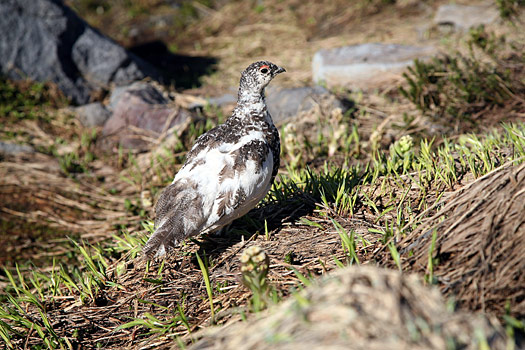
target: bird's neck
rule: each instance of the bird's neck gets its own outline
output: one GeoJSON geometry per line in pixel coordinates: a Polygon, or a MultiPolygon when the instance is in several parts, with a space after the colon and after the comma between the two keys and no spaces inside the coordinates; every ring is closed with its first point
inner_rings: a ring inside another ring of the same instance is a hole
{"type": "Polygon", "coordinates": [[[253,89],[248,89],[241,87],[238,92],[238,98],[237,105],[250,106],[254,106],[260,104],[265,105],[266,103],[265,98],[264,87],[261,91],[257,91],[253,89]]]}
{"type": "Polygon", "coordinates": [[[243,88],[239,89],[237,105],[235,109],[234,115],[238,118],[244,119],[248,118],[246,121],[250,123],[257,123],[261,122],[266,123],[273,123],[267,111],[264,89],[260,92],[255,91],[243,88]]]}

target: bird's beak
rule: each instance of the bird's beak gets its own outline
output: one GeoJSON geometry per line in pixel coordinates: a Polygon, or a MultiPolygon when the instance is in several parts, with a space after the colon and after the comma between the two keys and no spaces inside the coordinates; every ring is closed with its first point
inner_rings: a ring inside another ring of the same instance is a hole
{"type": "Polygon", "coordinates": [[[287,71],[284,68],[277,66],[277,68],[274,73],[275,75],[278,74],[285,72],[287,71]]]}

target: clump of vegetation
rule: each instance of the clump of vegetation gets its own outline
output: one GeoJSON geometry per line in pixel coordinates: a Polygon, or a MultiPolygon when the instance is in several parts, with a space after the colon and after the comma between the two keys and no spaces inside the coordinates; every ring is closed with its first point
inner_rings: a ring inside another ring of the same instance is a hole
{"type": "Polygon", "coordinates": [[[251,290],[253,294],[252,295],[251,304],[254,311],[257,312],[265,308],[268,302],[270,289],[267,278],[269,266],[269,259],[266,253],[259,246],[252,246],[244,250],[240,258],[243,284],[251,290]]]}
{"type": "Polygon", "coordinates": [[[59,93],[57,89],[48,84],[36,82],[15,82],[0,75],[0,123],[15,122],[24,119],[36,119],[43,116],[42,107],[56,107],[64,105],[66,101],[59,93]]]}
{"type": "Polygon", "coordinates": [[[400,88],[400,92],[425,114],[437,121],[445,123],[463,122],[467,121],[472,124],[488,114],[493,113],[494,105],[500,108],[510,105],[517,109],[523,109],[524,102],[521,96],[525,94],[523,59],[522,53],[524,49],[505,41],[505,37],[499,37],[489,33],[481,26],[471,31],[468,41],[468,54],[456,53],[433,59],[430,63],[415,60],[415,64],[404,76],[409,86],[400,88]]]}
{"type": "Polygon", "coordinates": [[[507,19],[511,18],[517,15],[519,6],[525,6],[525,1],[523,0],[497,0],[495,1],[499,11],[501,17],[507,19]]]}

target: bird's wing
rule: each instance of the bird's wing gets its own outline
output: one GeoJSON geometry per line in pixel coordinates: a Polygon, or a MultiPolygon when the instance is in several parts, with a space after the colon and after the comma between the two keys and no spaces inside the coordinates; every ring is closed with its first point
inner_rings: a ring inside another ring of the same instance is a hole
{"type": "Polygon", "coordinates": [[[193,152],[176,176],[172,184],[162,193],[156,206],[156,230],[145,246],[144,253],[149,257],[154,255],[161,256],[184,239],[203,232],[212,232],[226,225],[249,211],[266,195],[271,185],[274,157],[265,139],[256,132],[242,138],[239,142],[208,145],[195,145],[192,151],[199,147],[199,152],[193,152]]]}
{"type": "Polygon", "coordinates": [[[143,249],[143,253],[149,258],[163,256],[172,249],[179,243],[201,227],[205,221],[205,217],[202,208],[202,200],[195,184],[189,181],[183,179],[168,185],[161,194],[155,208],[156,212],[155,227],[155,231],[149,239],[143,249]]]}

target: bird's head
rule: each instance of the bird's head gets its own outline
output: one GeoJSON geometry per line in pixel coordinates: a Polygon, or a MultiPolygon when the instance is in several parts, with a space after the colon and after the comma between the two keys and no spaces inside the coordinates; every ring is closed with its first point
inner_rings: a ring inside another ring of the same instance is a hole
{"type": "Polygon", "coordinates": [[[248,66],[242,73],[240,83],[240,93],[243,92],[251,94],[261,94],[264,89],[275,76],[286,71],[285,69],[274,64],[268,61],[258,61],[248,66]]]}

